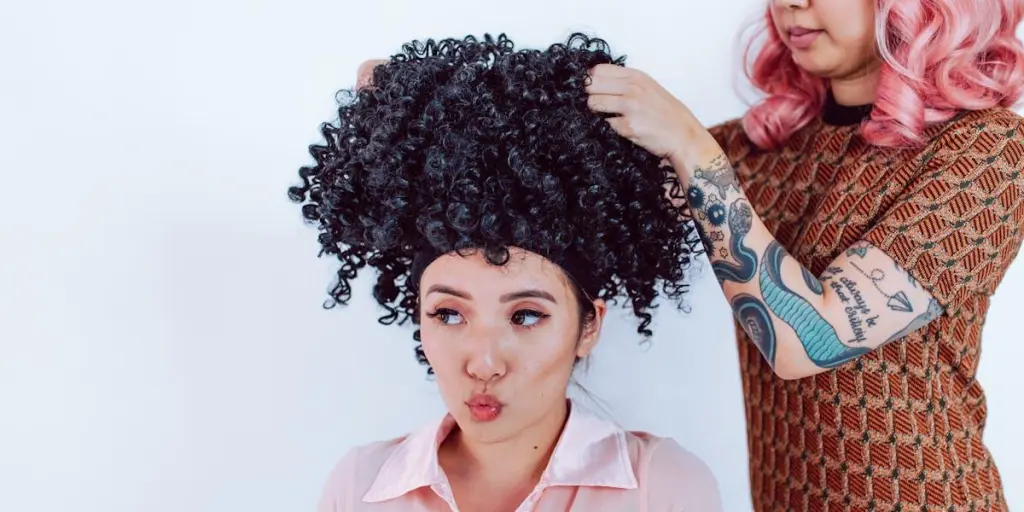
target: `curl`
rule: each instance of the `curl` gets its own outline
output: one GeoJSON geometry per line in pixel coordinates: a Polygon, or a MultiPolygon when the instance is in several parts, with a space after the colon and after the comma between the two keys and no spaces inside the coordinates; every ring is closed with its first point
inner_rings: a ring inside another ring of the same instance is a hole
{"type": "MultiPolygon", "coordinates": [[[[930,125],[948,120],[959,111],[1015,107],[1024,93],[1024,46],[1015,34],[1024,13],[1024,3],[1019,0],[878,0],[876,11],[876,35],[878,52],[883,61],[873,111],[859,129],[868,143],[884,147],[904,147],[921,144],[924,130],[930,125]]],[[[749,110],[741,122],[754,144],[766,149],[778,147],[791,135],[811,121],[822,108],[827,82],[800,69],[793,63],[790,52],[775,32],[770,7],[758,32],[767,36],[752,60],[756,37],[747,44],[744,64],[746,75],[753,85],[765,93],[765,98],[749,110]]]]}
{"type": "MultiPolygon", "coordinates": [[[[577,34],[544,50],[518,50],[506,35],[410,42],[373,72],[372,87],[342,92],[338,123],[322,125],[323,142],[309,147],[314,163],[299,169],[300,184],[288,190],[306,220],[320,229],[321,254],[332,254],[341,261],[337,284],[330,290],[331,304],[347,304],[351,297],[350,283],[365,266],[378,272],[373,297],[386,311],[378,320],[384,324],[418,322],[417,255],[483,250],[490,264],[504,265],[511,246],[529,250],[556,262],[574,261],[572,267],[587,269],[587,276],[573,275],[587,294],[612,302],[626,298],[639,321],[638,333],[650,337],[651,312],[659,293],[677,301],[689,290],[684,273],[701,246],[691,217],[667,197],[664,190],[681,188],[672,170],[660,166],[660,160],[614,132],[603,117],[589,110],[584,87],[591,67],[602,63],[621,64],[603,40],[577,34]]],[[[420,345],[416,346],[417,360],[430,367],[420,345]]]]}
{"type": "Polygon", "coordinates": [[[744,71],[748,80],[766,95],[764,99],[750,108],[741,121],[748,138],[760,147],[768,149],[780,146],[795,132],[813,120],[820,112],[825,100],[826,86],[825,81],[806,72],[793,61],[791,52],[785,45],[775,30],[770,6],[766,13],[765,23],[757,28],[747,44],[744,53],[744,71]],[[759,36],[765,38],[759,51],[754,53],[759,36]]]}

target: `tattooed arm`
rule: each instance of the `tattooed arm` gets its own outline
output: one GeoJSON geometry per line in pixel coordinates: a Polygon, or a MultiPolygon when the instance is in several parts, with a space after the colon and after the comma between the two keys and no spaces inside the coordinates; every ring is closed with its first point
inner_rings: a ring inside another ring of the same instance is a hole
{"type": "Polygon", "coordinates": [[[864,241],[858,242],[842,252],[821,276],[814,276],[783,249],[755,213],[739,185],[736,173],[717,143],[709,140],[706,155],[689,162],[671,161],[683,185],[715,274],[740,323],[778,375],[790,379],[806,377],[843,364],[923,327],[942,313],[937,301],[885,253],[864,241]]]}
{"type": "Polygon", "coordinates": [[[591,69],[588,104],[596,112],[611,114],[606,120],[618,133],[658,156],[667,159],[678,174],[716,274],[737,318],[780,377],[799,378],[816,374],[867,353],[884,344],[921,328],[940,314],[940,308],[929,292],[910,279],[886,253],[862,241],[845,250],[822,276],[813,276],[783,249],[753,211],[722,148],[692,112],[652,78],[639,70],[604,64],[591,69]]]}

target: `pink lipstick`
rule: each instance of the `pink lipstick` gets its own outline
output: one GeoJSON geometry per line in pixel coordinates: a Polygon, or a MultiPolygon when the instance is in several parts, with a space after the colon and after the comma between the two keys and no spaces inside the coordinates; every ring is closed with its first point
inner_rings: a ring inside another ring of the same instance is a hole
{"type": "Polygon", "coordinates": [[[814,30],[801,27],[793,27],[788,30],[790,45],[799,50],[804,50],[808,49],[823,31],[821,30],[814,30]]]}
{"type": "Polygon", "coordinates": [[[500,414],[504,405],[491,395],[480,394],[476,394],[469,400],[466,403],[470,410],[472,416],[476,421],[487,422],[495,420],[500,414]]]}

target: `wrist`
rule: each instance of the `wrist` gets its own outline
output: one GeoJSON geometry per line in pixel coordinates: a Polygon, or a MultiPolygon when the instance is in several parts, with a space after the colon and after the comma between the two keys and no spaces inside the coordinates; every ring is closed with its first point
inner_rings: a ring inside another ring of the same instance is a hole
{"type": "Polygon", "coordinates": [[[708,130],[701,126],[699,130],[695,130],[680,136],[678,147],[670,156],[669,161],[678,172],[684,171],[689,175],[698,168],[707,166],[715,159],[721,156],[724,151],[708,130]]]}

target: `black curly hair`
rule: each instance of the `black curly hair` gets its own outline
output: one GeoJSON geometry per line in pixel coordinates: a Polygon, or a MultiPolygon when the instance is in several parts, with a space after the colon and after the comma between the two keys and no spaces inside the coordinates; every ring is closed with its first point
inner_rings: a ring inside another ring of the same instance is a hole
{"type": "MultiPolygon", "coordinates": [[[[492,265],[506,264],[511,246],[537,253],[562,266],[586,295],[613,303],[625,293],[639,322],[638,332],[648,337],[659,280],[663,294],[678,301],[688,289],[683,273],[702,246],[688,211],[665,196],[668,188],[674,198],[682,198],[677,177],[660,159],[615,133],[603,116],[588,109],[585,88],[590,67],[608,63],[623,65],[625,57],[613,58],[606,41],[577,34],[544,50],[516,50],[512,41],[503,34],[493,37],[413,41],[373,71],[372,87],[339,92],[339,122],[320,127],[325,143],[309,146],[315,164],[299,168],[302,185],[289,188],[290,199],[302,205],[303,218],[319,227],[320,255],[332,254],[342,262],[325,308],[347,304],[351,297],[350,283],[367,264],[379,272],[373,296],[387,312],[378,320],[384,324],[418,322],[418,281],[424,265],[440,254],[481,250],[492,265]]],[[[420,345],[416,346],[417,359],[431,370],[420,345]]]]}

